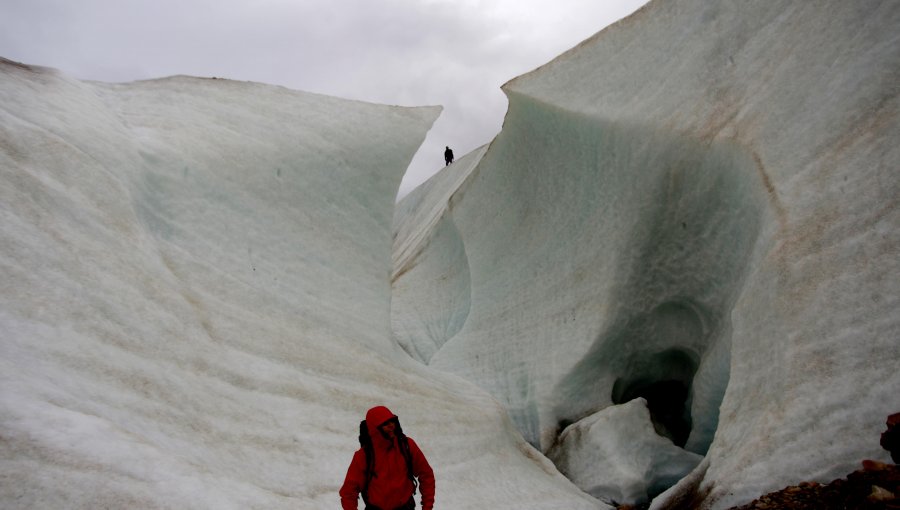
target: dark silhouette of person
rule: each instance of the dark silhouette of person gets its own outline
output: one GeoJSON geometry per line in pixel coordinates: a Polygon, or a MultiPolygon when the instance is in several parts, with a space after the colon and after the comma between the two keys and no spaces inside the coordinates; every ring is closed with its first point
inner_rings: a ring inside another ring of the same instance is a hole
{"type": "Polygon", "coordinates": [[[883,448],[889,451],[892,459],[895,464],[900,463],[900,413],[891,414],[887,419],[887,430],[882,434],[880,443],[883,448]]]}
{"type": "Polygon", "coordinates": [[[454,155],[452,150],[447,146],[444,153],[445,161],[445,166],[449,165],[449,164],[453,163],[454,159],[454,155]]]}

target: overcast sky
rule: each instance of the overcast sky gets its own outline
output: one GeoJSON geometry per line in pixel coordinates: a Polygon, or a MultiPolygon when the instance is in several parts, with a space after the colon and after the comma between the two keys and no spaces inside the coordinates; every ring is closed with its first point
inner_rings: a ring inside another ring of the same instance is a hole
{"type": "Polygon", "coordinates": [[[458,158],[492,139],[500,129],[508,102],[500,90],[502,83],[543,64],[609,24],[637,10],[645,0],[99,0],[0,0],[0,56],[25,63],[53,67],[81,79],[117,82],[184,74],[256,81],[352,99],[410,106],[441,104],[445,108],[412,163],[399,192],[404,195],[443,166],[443,146],[450,145],[458,158]]]}

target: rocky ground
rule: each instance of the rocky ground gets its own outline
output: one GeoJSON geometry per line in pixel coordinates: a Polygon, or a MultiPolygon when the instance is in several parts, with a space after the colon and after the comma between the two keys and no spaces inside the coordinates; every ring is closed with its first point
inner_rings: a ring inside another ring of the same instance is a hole
{"type": "MultiPolygon", "coordinates": [[[[806,482],[764,495],[748,504],[730,509],[731,510],[900,510],[900,466],[870,461],[865,461],[862,469],[850,474],[845,478],[835,480],[827,484],[821,484],[814,482],[806,482]]],[[[635,506],[625,505],[618,506],[618,510],[647,510],[649,504],[635,506]]]]}
{"type": "Polygon", "coordinates": [[[871,509],[875,510],[888,509],[900,509],[900,469],[897,465],[866,461],[862,469],[850,474],[845,478],[835,480],[827,484],[820,484],[813,482],[802,483],[797,486],[792,486],[763,496],[744,506],[736,507],[730,510],[797,509],[840,510],[871,509]]]}

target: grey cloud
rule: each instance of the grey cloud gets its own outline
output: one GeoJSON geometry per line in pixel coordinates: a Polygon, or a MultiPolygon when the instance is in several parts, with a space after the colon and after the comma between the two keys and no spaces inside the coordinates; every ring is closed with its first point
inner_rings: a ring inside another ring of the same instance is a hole
{"type": "Polygon", "coordinates": [[[402,193],[442,166],[443,145],[451,145],[459,156],[486,142],[499,130],[507,103],[499,88],[504,82],[543,63],[613,19],[600,16],[614,4],[624,11],[638,7],[644,0],[595,3],[584,0],[559,0],[552,9],[575,8],[579,10],[545,17],[558,26],[536,32],[520,22],[529,18],[538,27],[550,6],[537,2],[506,3],[502,0],[453,2],[406,0],[326,0],[304,1],[270,0],[5,0],[0,7],[0,55],[27,63],[56,67],[78,78],[113,82],[185,74],[267,82],[297,89],[374,102],[407,105],[441,104],[446,108],[410,168],[402,193]],[[565,22],[591,26],[590,17],[597,16],[597,26],[576,36],[565,22]]]}

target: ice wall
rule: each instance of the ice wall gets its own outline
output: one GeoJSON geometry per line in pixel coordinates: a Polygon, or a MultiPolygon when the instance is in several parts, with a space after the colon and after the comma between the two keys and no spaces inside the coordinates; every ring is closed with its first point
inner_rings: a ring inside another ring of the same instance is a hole
{"type": "Polygon", "coordinates": [[[463,184],[477,165],[487,148],[483,146],[462,158],[453,165],[416,189],[397,205],[394,214],[395,222],[392,281],[393,286],[392,323],[395,341],[416,360],[428,362],[436,351],[458,332],[467,319],[470,305],[470,278],[465,250],[449,209],[449,199],[463,184]],[[419,257],[427,247],[430,256],[422,261],[419,257]]]}
{"type": "MultiPolygon", "coordinates": [[[[452,250],[465,254],[465,272],[456,268],[463,258],[446,255],[443,225],[394,283],[393,323],[421,320],[430,326],[467,308],[465,322],[428,359],[431,365],[473,380],[500,399],[528,441],[547,451],[566,427],[609,406],[640,397],[647,399],[656,432],[707,458],[685,482],[657,500],[656,507],[725,508],[801,480],[830,480],[853,470],[862,458],[888,459],[876,441],[885,417],[900,405],[900,315],[900,254],[898,85],[900,78],[900,5],[890,1],[805,3],[657,1],[542,67],[504,86],[511,105],[503,130],[458,189],[427,192],[445,207],[456,235],[452,250]],[[397,303],[428,303],[431,289],[461,286],[463,274],[471,297],[454,312],[397,308],[397,303]]],[[[411,229],[403,216],[394,228],[411,229]]]]}
{"type": "Polygon", "coordinates": [[[369,406],[387,404],[424,449],[437,473],[439,505],[445,508],[595,508],[595,504],[515,434],[502,409],[474,385],[416,364],[392,341],[390,325],[391,221],[394,199],[403,171],[439,111],[435,108],[399,108],[348,101],[252,83],[181,77],[117,85],[79,82],[54,71],[0,60],[0,445],[0,508],[336,508],[339,488],[357,442],[357,425],[369,406]]]}

